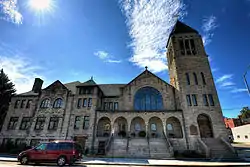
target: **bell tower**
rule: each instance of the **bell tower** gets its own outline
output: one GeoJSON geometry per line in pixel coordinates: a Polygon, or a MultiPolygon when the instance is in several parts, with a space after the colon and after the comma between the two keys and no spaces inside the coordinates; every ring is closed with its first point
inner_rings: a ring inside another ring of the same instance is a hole
{"type": "Polygon", "coordinates": [[[223,119],[222,112],[217,93],[206,52],[203,43],[202,38],[198,31],[179,21],[175,24],[167,42],[167,56],[170,80],[170,84],[177,89],[178,94],[183,114],[186,134],[189,141],[190,148],[192,148],[192,143],[194,138],[213,138],[225,135],[226,131],[223,119]],[[197,128],[197,135],[193,135],[190,131],[190,126],[197,128]],[[198,119],[203,118],[203,123],[198,119]],[[192,140],[189,138],[192,137],[192,140]]]}

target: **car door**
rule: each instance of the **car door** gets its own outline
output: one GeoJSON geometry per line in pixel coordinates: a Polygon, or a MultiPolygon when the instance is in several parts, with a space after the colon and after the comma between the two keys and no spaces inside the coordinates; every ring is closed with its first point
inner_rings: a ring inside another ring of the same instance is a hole
{"type": "Polygon", "coordinates": [[[43,143],[39,145],[32,150],[29,154],[30,159],[33,161],[45,161],[46,159],[46,151],[47,143],[43,143]]]}
{"type": "Polygon", "coordinates": [[[59,143],[53,142],[49,143],[48,144],[46,150],[46,154],[47,160],[53,162],[51,161],[56,161],[60,154],[59,145],[59,143]]]}

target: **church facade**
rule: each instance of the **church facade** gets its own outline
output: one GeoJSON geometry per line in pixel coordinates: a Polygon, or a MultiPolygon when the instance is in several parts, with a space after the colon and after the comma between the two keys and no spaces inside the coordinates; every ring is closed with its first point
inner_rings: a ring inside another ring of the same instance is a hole
{"type": "Polygon", "coordinates": [[[59,140],[75,140],[81,144],[85,149],[94,154],[128,157],[172,157],[174,152],[182,152],[186,150],[196,150],[210,157],[214,145],[221,149],[221,153],[225,153],[233,150],[227,142],[227,135],[221,108],[206,52],[204,48],[201,36],[197,31],[181,22],[177,21],[167,42],[167,55],[170,83],[168,83],[151,72],[146,68],[143,72],[129,82],[124,84],[98,84],[92,79],[82,83],[78,81],[64,84],[59,81],[56,81],[46,88],[42,89],[43,80],[36,78],[33,86],[32,91],[17,95],[11,99],[9,110],[4,122],[3,128],[0,135],[0,140],[3,145],[10,140],[17,144],[25,142],[29,145],[34,145],[42,141],[59,140]]]}

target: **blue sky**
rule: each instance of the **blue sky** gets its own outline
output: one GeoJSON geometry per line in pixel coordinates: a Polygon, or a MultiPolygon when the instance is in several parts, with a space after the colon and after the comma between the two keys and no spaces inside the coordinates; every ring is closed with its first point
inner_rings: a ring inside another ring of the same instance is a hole
{"type": "MultiPolygon", "coordinates": [[[[87,81],[92,75],[97,83],[127,83],[143,71],[146,64],[152,72],[169,82],[165,52],[165,47],[169,33],[178,16],[181,20],[199,31],[202,36],[212,69],[224,115],[230,117],[236,117],[243,106],[249,106],[250,98],[247,93],[242,77],[250,62],[250,0],[212,0],[208,1],[194,0],[120,0],[52,0],[52,5],[49,9],[42,11],[35,10],[29,6],[29,0],[0,0],[0,64],[16,85],[18,92],[30,91],[35,77],[40,77],[45,80],[45,86],[58,79],[63,82],[80,81],[87,81]]],[[[247,78],[250,83],[250,70],[247,78]]]]}

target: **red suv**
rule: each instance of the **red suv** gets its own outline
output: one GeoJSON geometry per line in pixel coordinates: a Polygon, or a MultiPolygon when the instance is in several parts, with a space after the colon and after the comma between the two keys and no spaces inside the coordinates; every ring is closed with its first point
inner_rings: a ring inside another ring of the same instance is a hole
{"type": "Polygon", "coordinates": [[[22,152],[18,155],[18,159],[20,163],[24,165],[30,163],[28,162],[33,162],[37,163],[42,162],[56,162],[59,166],[63,166],[66,164],[72,164],[77,160],[81,159],[82,155],[82,149],[80,145],[72,141],[52,141],[54,142],[43,143],[31,149],[22,152]]]}

